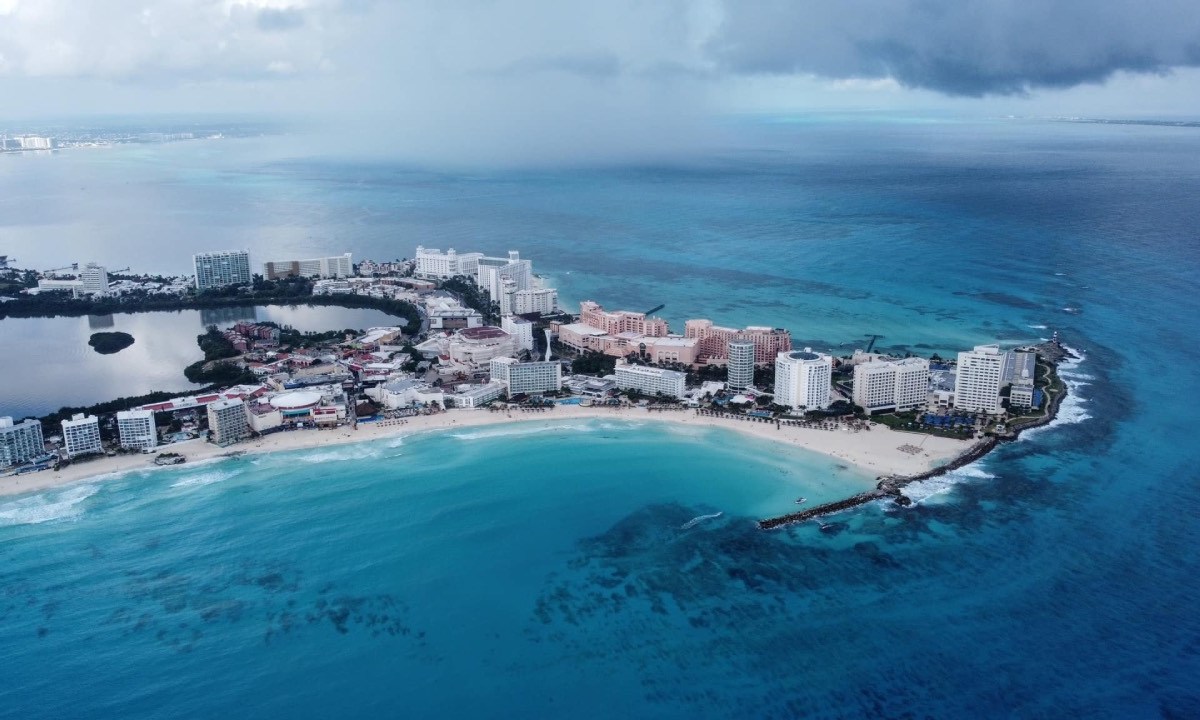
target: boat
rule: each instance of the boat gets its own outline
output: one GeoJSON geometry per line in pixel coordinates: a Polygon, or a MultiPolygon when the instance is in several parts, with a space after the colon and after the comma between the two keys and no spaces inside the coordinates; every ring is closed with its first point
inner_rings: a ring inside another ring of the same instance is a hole
{"type": "Polygon", "coordinates": [[[806,497],[799,497],[799,498],[795,500],[795,504],[802,504],[808,501],[806,497]]]}

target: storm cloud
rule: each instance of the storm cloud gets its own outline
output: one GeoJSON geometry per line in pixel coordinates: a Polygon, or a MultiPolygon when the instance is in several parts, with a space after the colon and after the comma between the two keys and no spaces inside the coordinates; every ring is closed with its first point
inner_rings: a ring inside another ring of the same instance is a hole
{"type": "Polygon", "coordinates": [[[830,79],[893,79],[905,86],[967,96],[1023,93],[1035,88],[1062,88],[1104,81],[1117,72],[1162,73],[1176,67],[1200,65],[1200,5],[1191,0],[841,0],[832,3],[807,0],[745,0],[723,4],[723,23],[704,49],[725,72],[740,74],[811,74],[830,79]]]}
{"type": "Polygon", "coordinates": [[[991,112],[1026,113],[1040,101],[1045,114],[1081,114],[1080,107],[1148,113],[1150,93],[1170,112],[1200,113],[1200,71],[1174,69],[1200,66],[1200,14],[1194,0],[759,0],[608,0],[601,2],[554,0],[111,0],[0,0],[0,89],[7,117],[116,112],[265,112],[297,117],[331,129],[324,144],[342,151],[360,144],[369,155],[393,150],[417,158],[466,162],[540,159],[603,162],[633,157],[642,162],[691,151],[721,135],[711,118],[728,113],[854,107],[987,107],[991,112]]]}

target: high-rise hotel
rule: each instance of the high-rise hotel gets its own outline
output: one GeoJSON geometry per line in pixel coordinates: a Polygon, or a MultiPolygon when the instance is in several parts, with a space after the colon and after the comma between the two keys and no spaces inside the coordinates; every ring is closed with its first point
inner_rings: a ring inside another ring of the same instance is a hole
{"type": "Polygon", "coordinates": [[[989,414],[999,414],[1003,412],[1001,405],[1000,390],[1008,381],[1008,365],[1011,360],[1010,353],[1001,351],[997,344],[976,346],[973,350],[959,352],[956,372],[954,405],[957,409],[973,412],[981,412],[989,414]]]}
{"type": "Polygon", "coordinates": [[[825,409],[831,404],[832,360],[830,356],[812,352],[809,347],[802,351],[784,352],[779,353],[776,359],[775,394],[775,402],[780,405],[791,407],[795,410],[808,410],[825,409]]]}
{"type": "Polygon", "coordinates": [[[193,256],[196,288],[202,290],[237,284],[248,284],[252,281],[248,250],[201,253],[193,256]]]}
{"type": "Polygon", "coordinates": [[[0,417],[0,468],[18,464],[25,462],[44,453],[44,447],[41,423],[36,420],[30,419],[18,424],[14,422],[12,417],[0,417]]]}

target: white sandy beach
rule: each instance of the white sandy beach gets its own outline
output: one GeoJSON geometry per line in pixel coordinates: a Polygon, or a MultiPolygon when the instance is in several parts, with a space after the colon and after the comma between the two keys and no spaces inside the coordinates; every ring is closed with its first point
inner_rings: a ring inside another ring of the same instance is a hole
{"type": "MultiPolygon", "coordinates": [[[[444,429],[522,422],[550,422],[585,419],[612,419],[676,423],[681,426],[723,428],[775,443],[817,452],[848,463],[871,475],[915,474],[947,461],[969,448],[970,442],[895,431],[881,425],[873,425],[870,431],[821,430],[791,427],[778,428],[773,424],[697,415],[694,411],[658,411],[570,406],[561,406],[542,412],[494,412],[486,410],[452,410],[435,415],[415,417],[404,420],[359,424],[358,429],[306,430],[279,433],[222,448],[197,440],[160,449],[185,455],[189,464],[234,452],[257,453],[292,450],[367,441],[444,429]],[[919,446],[917,455],[898,449],[902,446],[919,446]]],[[[0,478],[0,496],[25,493],[58,487],[97,476],[153,467],[153,455],[140,454],[101,458],[73,464],[58,471],[47,471],[0,478]]]]}

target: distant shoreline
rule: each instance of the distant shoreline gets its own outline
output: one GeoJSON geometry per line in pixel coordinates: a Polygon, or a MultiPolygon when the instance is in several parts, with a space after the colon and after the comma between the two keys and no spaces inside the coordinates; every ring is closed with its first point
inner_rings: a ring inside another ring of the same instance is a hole
{"type": "MultiPolygon", "coordinates": [[[[434,415],[372,423],[360,423],[357,430],[345,427],[329,430],[303,430],[277,433],[222,448],[199,440],[159,447],[161,451],[177,452],[188,458],[186,463],[172,467],[186,469],[190,465],[231,455],[279,452],[333,446],[463,428],[534,422],[556,423],[571,420],[612,420],[636,422],[660,422],[683,427],[720,428],[789,447],[810,451],[854,466],[867,475],[879,476],[922,473],[958,456],[971,444],[967,441],[925,435],[920,454],[911,454],[898,448],[912,444],[913,435],[875,424],[868,431],[822,430],[701,415],[692,410],[650,411],[639,408],[620,409],[572,406],[560,406],[543,412],[470,410],[449,410],[434,415]]],[[[152,453],[107,457],[72,464],[59,470],[0,477],[0,497],[44,491],[106,476],[154,468],[152,453]]]]}

